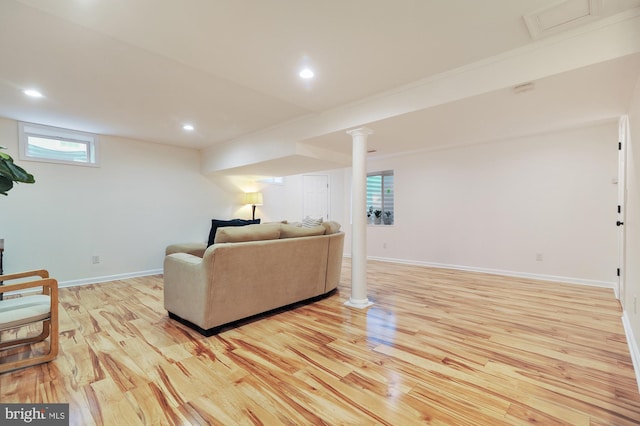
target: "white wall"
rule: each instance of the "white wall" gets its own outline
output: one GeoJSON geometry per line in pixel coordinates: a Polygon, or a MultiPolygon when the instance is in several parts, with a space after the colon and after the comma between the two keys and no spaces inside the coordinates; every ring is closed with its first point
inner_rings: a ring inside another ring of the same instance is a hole
{"type": "MultiPolygon", "coordinates": [[[[368,226],[368,257],[503,273],[598,285],[612,286],[616,279],[617,257],[615,213],[617,187],[611,182],[617,175],[617,122],[580,129],[439,151],[417,153],[385,159],[369,159],[368,171],[395,170],[395,225],[368,226]],[[536,261],[537,254],[542,254],[544,260],[536,261]]],[[[344,249],[350,253],[350,243],[348,238],[344,249]]]]}
{"type": "Polygon", "coordinates": [[[35,185],[17,184],[7,197],[0,197],[0,237],[5,239],[5,272],[13,272],[35,268],[45,268],[63,284],[81,282],[98,281],[102,278],[159,271],[162,267],[164,247],[171,242],[206,241],[212,216],[229,217],[232,205],[230,196],[200,174],[200,159],[198,151],[165,146],[113,137],[100,137],[101,167],[97,168],[25,161],[18,159],[17,122],[0,118],[0,145],[6,146],[16,162],[36,177],[35,185]],[[94,265],[91,258],[99,255],[102,263],[94,265]]]}
{"type": "Polygon", "coordinates": [[[631,135],[627,148],[627,196],[625,224],[626,235],[625,264],[625,288],[622,296],[624,312],[623,316],[633,358],[639,387],[640,387],[640,303],[638,299],[640,295],[640,79],[634,91],[633,101],[629,116],[631,135]]]}
{"type": "MultiPolygon", "coordinates": [[[[303,174],[284,177],[283,184],[272,184],[258,183],[253,186],[263,192],[264,206],[258,206],[256,210],[256,217],[260,217],[263,222],[286,220],[291,222],[303,220],[303,174]]],[[[308,173],[312,175],[328,175],[329,189],[329,219],[344,224],[345,220],[344,196],[345,191],[344,169],[333,170],[308,173]]],[[[250,218],[251,214],[247,207],[236,212],[241,217],[250,218]]]]}
{"type": "MultiPolygon", "coordinates": [[[[564,132],[439,151],[421,153],[369,161],[369,171],[394,169],[396,182],[395,225],[368,227],[368,255],[375,258],[475,269],[605,285],[614,283],[617,264],[615,219],[616,187],[612,182],[617,173],[617,126],[616,122],[564,132]],[[543,261],[535,261],[538,253],[543,254],[543,261]]],[[[45,267],[63,282],[160,270],[164,246],[175,241],[205,241],[212,218],[250,217],[250,209],[239,204],[239,188],[232,189],[200,175],[198,151],[102,136],[102,167],[96,168],[17,161],[36,176],[36,185],[20,184],[5,197],[0,197],[0,238],[5,238],[5,271],[45,267]],[[101,256],[101,264],[92,265],[91,256],[101,256]]],[[[264,191],[265,205],[258,207],[257,216],[266,221],[302,219],[302,175],[285,177],[285,185],[260,184],[255,189],[264,191]]],[[[341,222],[347,234],[345,252],[350,254],[350,169],[340,169],[319,173],[329,175],[331,219],[341,222]]],[[[0,118],[0,140],[17,159],[17,122],[0,118]]],[[[635,105],[636,140],[640,120],[635,105]]],[[[629,281],[634,281],[634,271],[629,271],[629,281]]]]}

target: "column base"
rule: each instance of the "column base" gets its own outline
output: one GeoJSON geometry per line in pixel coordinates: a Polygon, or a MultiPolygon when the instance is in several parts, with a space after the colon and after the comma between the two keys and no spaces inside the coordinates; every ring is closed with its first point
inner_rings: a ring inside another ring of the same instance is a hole
{"type": "Polygon", "coordinates": [[[350,299],[343,303],[346,306],[359,309],[363,309],[373,305],[374,303],[372,302],[368,299],[360,299],[354,300],[350,299]]]}

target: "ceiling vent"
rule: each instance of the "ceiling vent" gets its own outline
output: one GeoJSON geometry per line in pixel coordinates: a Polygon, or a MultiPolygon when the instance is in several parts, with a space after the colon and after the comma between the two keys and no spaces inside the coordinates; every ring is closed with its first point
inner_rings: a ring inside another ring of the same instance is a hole
{"type": "Polygon", "coordinates": [[[602,16],[602,0],[564,0],[554,5],[537,11],[529,15],[524,16],[524,19],[532,38],[537,39],[558,33],[587,23],[597,19],[602,16]]]}

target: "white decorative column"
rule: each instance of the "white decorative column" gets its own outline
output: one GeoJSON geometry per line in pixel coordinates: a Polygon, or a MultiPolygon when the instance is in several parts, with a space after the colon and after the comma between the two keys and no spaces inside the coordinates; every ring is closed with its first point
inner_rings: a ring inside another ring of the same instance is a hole
{"type": "Polygon", "coordinates": [[[365,308],[373,304],[367,297],[366,266],[367,259],[366,248],[366,235],[367,231],[366,212],[367,138],[374,131],[365,127],[347,131],[352,137],[352,247],[351,251],[352,267],[351,297],[344,305],[357,308],[365,308]]]}

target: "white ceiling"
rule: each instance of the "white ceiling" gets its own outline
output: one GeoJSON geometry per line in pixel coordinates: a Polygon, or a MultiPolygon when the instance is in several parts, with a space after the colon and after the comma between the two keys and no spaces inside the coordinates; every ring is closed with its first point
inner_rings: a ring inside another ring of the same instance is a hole
{"type": "MultiPolygon", "coordinates": [[[[466,145],[502,139],[515,138],[572,128],[617,119],[628,112],[633,89],[640,78],[640,53],[558,74],[533,82],[533,90],[516,93],[511,87],[413,112],[367,124],[374,132],[367,145],[379,156],[403,152],[439,149],[459,145],[466,145]]],[[[305,143],[348,154],[351,148],[350,139],[341,131],[309,139],[305,143]]]]}
{"type": "MultiPolygon", "coordinates": [[[[184,147],[207,148],[303,118],[322,114],[348,104],[534,43],[523,18],[560,3],[556,0],[310,0],[0,0],[0,115],[9,118],[184,147]],[[316,70],[315,80],[305,83],[297,77],[298,70],[306,63],[316,70]],[[21,90],[34,86],[46,95],[41,99],[26,98],[21,90]],[[186,133],[180,127],[187,122],[195,124],[196,132],[186,133]]],[[[536,81],[535,91],[514,95],[508,88],[372,123],[377,134],[371,146],[386,153],[425,148],[425,134],[433,147],[448,143],[464,144],[582,124],[586,120],[602,120],[627,111],[630,92],[640,74],[640,60],[634,55],[536,81]],[[451,135],[443,125],[463,116],[466,124],[451,135]]],[[[640,0],[569,0],[571,11],[599,5],[597,19],[640,6],[640,0]]],[[[332,130],[307,143],[343,152],[345,148],[332,130]]]]}

